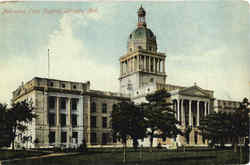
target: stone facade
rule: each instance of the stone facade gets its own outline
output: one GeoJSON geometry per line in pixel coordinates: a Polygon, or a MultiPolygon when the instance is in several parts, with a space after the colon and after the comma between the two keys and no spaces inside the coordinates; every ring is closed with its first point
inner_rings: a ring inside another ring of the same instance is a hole
{"type": "MultiPolygon", "coordinates": [[[[83,83],[42,78],[35,77],[35,78],[25,84],[22,84],[18,89],[13,92],[13,102],[16,102],[24,100],[32,100],[35,111],[39,118],[34,119],[28,126],[28,131],[24,134],[31,136],[31,140],[23,146],[28,148],[37,147],[48,147],[52,146],[59,147],[76,147],[83,143],[83,138],[88,146],[101,145],[107,145],[112,143],[111,129],[110,124],[110,115],[113,105],[123,100],[129,100],[129,98],[124,95],[117,93],[90,90],[90,82],[83,83]],[[36,138],[39,143],[33,143],[36,138]]],[[[18,137],[16,142],[22,145],[20,141],[23,137],[18,137]]]]}

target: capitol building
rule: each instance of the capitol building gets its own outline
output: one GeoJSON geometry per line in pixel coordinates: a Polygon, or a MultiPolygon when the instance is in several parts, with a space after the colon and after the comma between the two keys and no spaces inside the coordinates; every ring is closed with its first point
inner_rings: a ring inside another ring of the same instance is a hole
{"type": "MultiPolygon", "coordinates": [[[[155,139],[154,145],[160,144],[168,146],[173,146],[177,144],[189,146],[206,146],[207,142],[199,133],[198,127],[200,123],[200,119],[209,114],[220,111],[229,112],[235,109],[240,105],[238,101],[221,100],[214,97],[214,91],[207,89],[203,89],[196,83],[192,86],[180,86],[177,84],[168,84],[166,66],[167,62],[166,53],[158,51],[157,42],[157,36],[147,27],[146,16],[146,11],[141,7],[137,10],[138,17],[138,21],[134,31],[128,34],[127,51],[119,57],[120,65],[120,73],[119,77],[120,89],[119,93],[102,91],[92,89],[91,82],[75,82],[68,80],[61,80],[46,78],[35,77],[31,80],[19,86],[13,93],[12,101],[16,102],[24,100],[32,100],[35,113],[39,116],[29,124],[29,129],[25,132],[25,136],[30,136],[32,140],[24,144],[21,144],[22,137],[18,136],[15,144],[29,148],[40,147],[77,147],[85,141],[88,147],[121,146],[121,142],[112,137],[110,121],[110,115],[115,104],[124,101],[132,101],[139,104],[146,101],[145,96],[160,89],[165,89],[171,93],[171,99],[173,103],[173,107],[176,112],[176,119],[181,123],[178,127],[184,129],[190,126],[193,128],[189,136],[185,138],[179,135],[174,139],[155,139]],[[38,143],[34,143],[35,139],[38,143]]],[[[147,138],[140,142],[145,146],[149,146],[149,142],[147,138]]],[[[128,145],[132,145],[130,141],[128,145]]]]}

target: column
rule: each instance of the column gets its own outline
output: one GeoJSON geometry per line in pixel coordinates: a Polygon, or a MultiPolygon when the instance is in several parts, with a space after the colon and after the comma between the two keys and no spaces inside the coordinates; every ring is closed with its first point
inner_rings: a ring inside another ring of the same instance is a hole
{"type": "Polygon", "coordinates": [[[124,70],[127,75],[127,61],[125,59],[124,64],[124,70]]]}
{"type": "Polygon", "coordinates": [[[120,75],[124,74],[123,73],[122,62],[120,62],[120,75]]]}
{"type": "Polygon", "coordinates": [[[133,56],[131,61],[132,63],[132,72],[136,71],[135,70],[135,66],[134,68],[135,62],[134,58],[133,56]]]}
{"type": "Polygon", "coordinates": [[[59,120],[60,116],[60,98],[58,97],[56,97],[56,124],[57,126],[60,125],[60,118],[59,120]]]}
{"type": "Polygon", "coordinates": [[[179,101],[178,107],[179,107],[178,109],[179,113],[179,117],[180,125],[182,125],[182,115],[181,111],[182,113],[181,108],[181,104],[182,100],[180,98],[179,101]]]}
{"type": "Polygon", "coordinates": [[[208,101],[207,106],[207,111],[209,115],[210,113],[210,105],[208,101]]]}
{"type": "Polygon", "coordinates": [[[67,125],[70,126],[71,126],[71,98],[68,98],[67,101],[67,107],[66,111],[67,115],[67,125]]]}
{"type": "Polygon", "coordinates": [[[161,60],[159,58],[159,65],[158,68],[159,66],[158,72],[161,72],[161,60]]]}
{"type": "Polygon", "coordinates": [[[197,126],[199,126],[199,116],[200,118],[199,111],[200,113],[199,106],[199,101],[197,99],[197,126]]]}
{"type": "Polygon", "coordinates": [[[163,73],[165,73],[165,60],[163,60],[163,73]]]}
{"type": "Polygon", "coordinates": [[[155,72],[155,58],[153,56],[153,72],[155,72]]]}
{"type": "Polygon", "coordinates": [[[184,105],[184,99],[182,99],[182,105],[181,109],[182,117],[182,125],[185,126],[185,118],[184,105]]]}
{"type": "Polygon", "coordinates": [[[176,110],[177,116],[177,120],[180,121],[179,118],[180,118],[179,109],[179,101],[180,100],[176,99],[176,110]]]}
{"type": "Polygon", "coordinates": [[[192,107],[191,103],[192,105],[192,100],[189,100],[189,126],[192,126],[192,114],[191,107],[192,109],[191,105],[192,107]]]}
{"type": "Polygon", "coordinates": [[[146,71],[146,56],[144,56],[144,71],[146,71]]]}
{"type": "Polygon", "coordinates": [[[151,57],[149,57],[149,72],[151,72],[151,57]]]}
{"type": "Polygon", "coordinates": [[[141,70],[141,56],[140,55],[136,56],[138,57],[138,70],[141,70]]]}
{"type": "Polygon", "coordinates": [[[137,61],[135,56],[134,59],[134,71],[137,71],[137,61]]]}
{"type": "Polygon", "coordinates": [[[208,103],[204,102],[204,116],[208,115],[207,114],[207,104],[208,103]]]}

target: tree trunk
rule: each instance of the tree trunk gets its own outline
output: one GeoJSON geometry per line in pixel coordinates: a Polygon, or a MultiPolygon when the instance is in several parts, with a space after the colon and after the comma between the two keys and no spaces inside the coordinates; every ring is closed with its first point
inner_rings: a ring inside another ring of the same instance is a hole
{"type": "Polygon", "coordinates": [[[13,134],[11,138],[12,138],[12,150],[15,150],[14,141],[15,141],[16,133],[16,127],[15,125],[13,134]]]}
{"type": "Polygon", "coordinates": [[[150,137],[150,152],[154,151],[153,150],[153,134],[151,134],[150,137]]]}
{"type": "Polygon", "coordinates": [[[126,163],[126,143],[127,142],[123,143],[123,163],[126,163]]]}

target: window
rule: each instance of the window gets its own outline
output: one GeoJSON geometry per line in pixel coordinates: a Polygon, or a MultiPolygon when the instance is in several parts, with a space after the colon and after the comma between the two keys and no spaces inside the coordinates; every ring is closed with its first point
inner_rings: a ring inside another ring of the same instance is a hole
{"type": "Polygon", "coordinates": [[[56,123],[55,120],[56,115],[52,113],[49,113],[48,118],[49,116],[49,126],[55,126],[56,123]]]}
{"type": "Polygon", "coordinates": [[[50,86],[53,86],[54,85],[53,82],[50,82],[50,86]]]}
{"type": "Polygon", "coordinates": [[[67,132],[61,132],[61,143],[66,143],[67,141],[67,132]]]}
{"type": "Polygon", "coordinates": [[[55,109],[55,97],[49,96],[48,99],[49,105],[49,109],[55,109]]]}
{"type": "Polygon", "coordinates": [[[91,122],[90,125],[91,123],[91,128],[96,128],[96,116],[91,116],[91,122]]]}
{"type": "Polygon", "coordinates": [[[65,83],[61,84],[62,88],[65,88],[65,84],[63,84],[65,83]]]}
{"type": "Polygon", "coordinates": [[[77,127],[77,115],[71,115],[71,119],[72,127],[77,127]]]}
{"type": "Polygon", "coordinates": [[[71,102],[71,106],[72,110],[77,110],[77,101],[79,100],[75,99],[72,99],[71,102]]]}
{"type": "Polygon", "coordinates": [[[92,102],[91,107],[91,112],[96,112],[96,103],[94,102],[92,102]]]}
{"type": "Polygon", "coordinates": [[[116,104],[113,104],[112,109],[113,112],[116,108],[116,104]]]}
{"type": "Polygon", "coordinates": [[[90,140],[91,144],[96,144],[97,140],[96,135],[96,133],[91,133],[91,135],[90,140]]]}
{"type": "Polygon", "coordinates": [[[103,128],[107,128],[107,117],[102,117],[102,126],[103,128]]]}
{"type": "Polygon", "coordinates": [[[60,122],[62,127],[65,127],[66,125],[66,114],[61,114],[60,117],[60,121],[62,122],[60,122]]]}
{"type": "Polygon", "coordinates": [[[63,97],[60,101],[60,109],[66,109],[66,99],[64,98],[63,97]]]}
{"type": "Polygon", "coordinates": [[[104,103],[102,105],[102,113],[107,113],[107,105],[108,104],[104,103]]]}
{"type": "Polygon", "coordinates": [[[55,132],[49,132],[49,143],[55,143],[55,132]]]}
{"type": "Polygon", "coordinates": [[[205,137],[203,135],[202,138],[203,144],[205,144],[205,137]]]}
{"type": "Polygon", "coordinates": [[[73,85],[73,89],[76,89],[76,85],[73,85]]]}
{"type": "Polygon", "coordinates": [[[107,143],[108,138],[108,134],[107,133],[103,133],[102,136],[102,145],[106,145],[107,143]]]}
{"type": "Polygon", "coordinates": [[[73,143],[78,144],[78,132],[74,132],[72,133],[73,143]]]}

